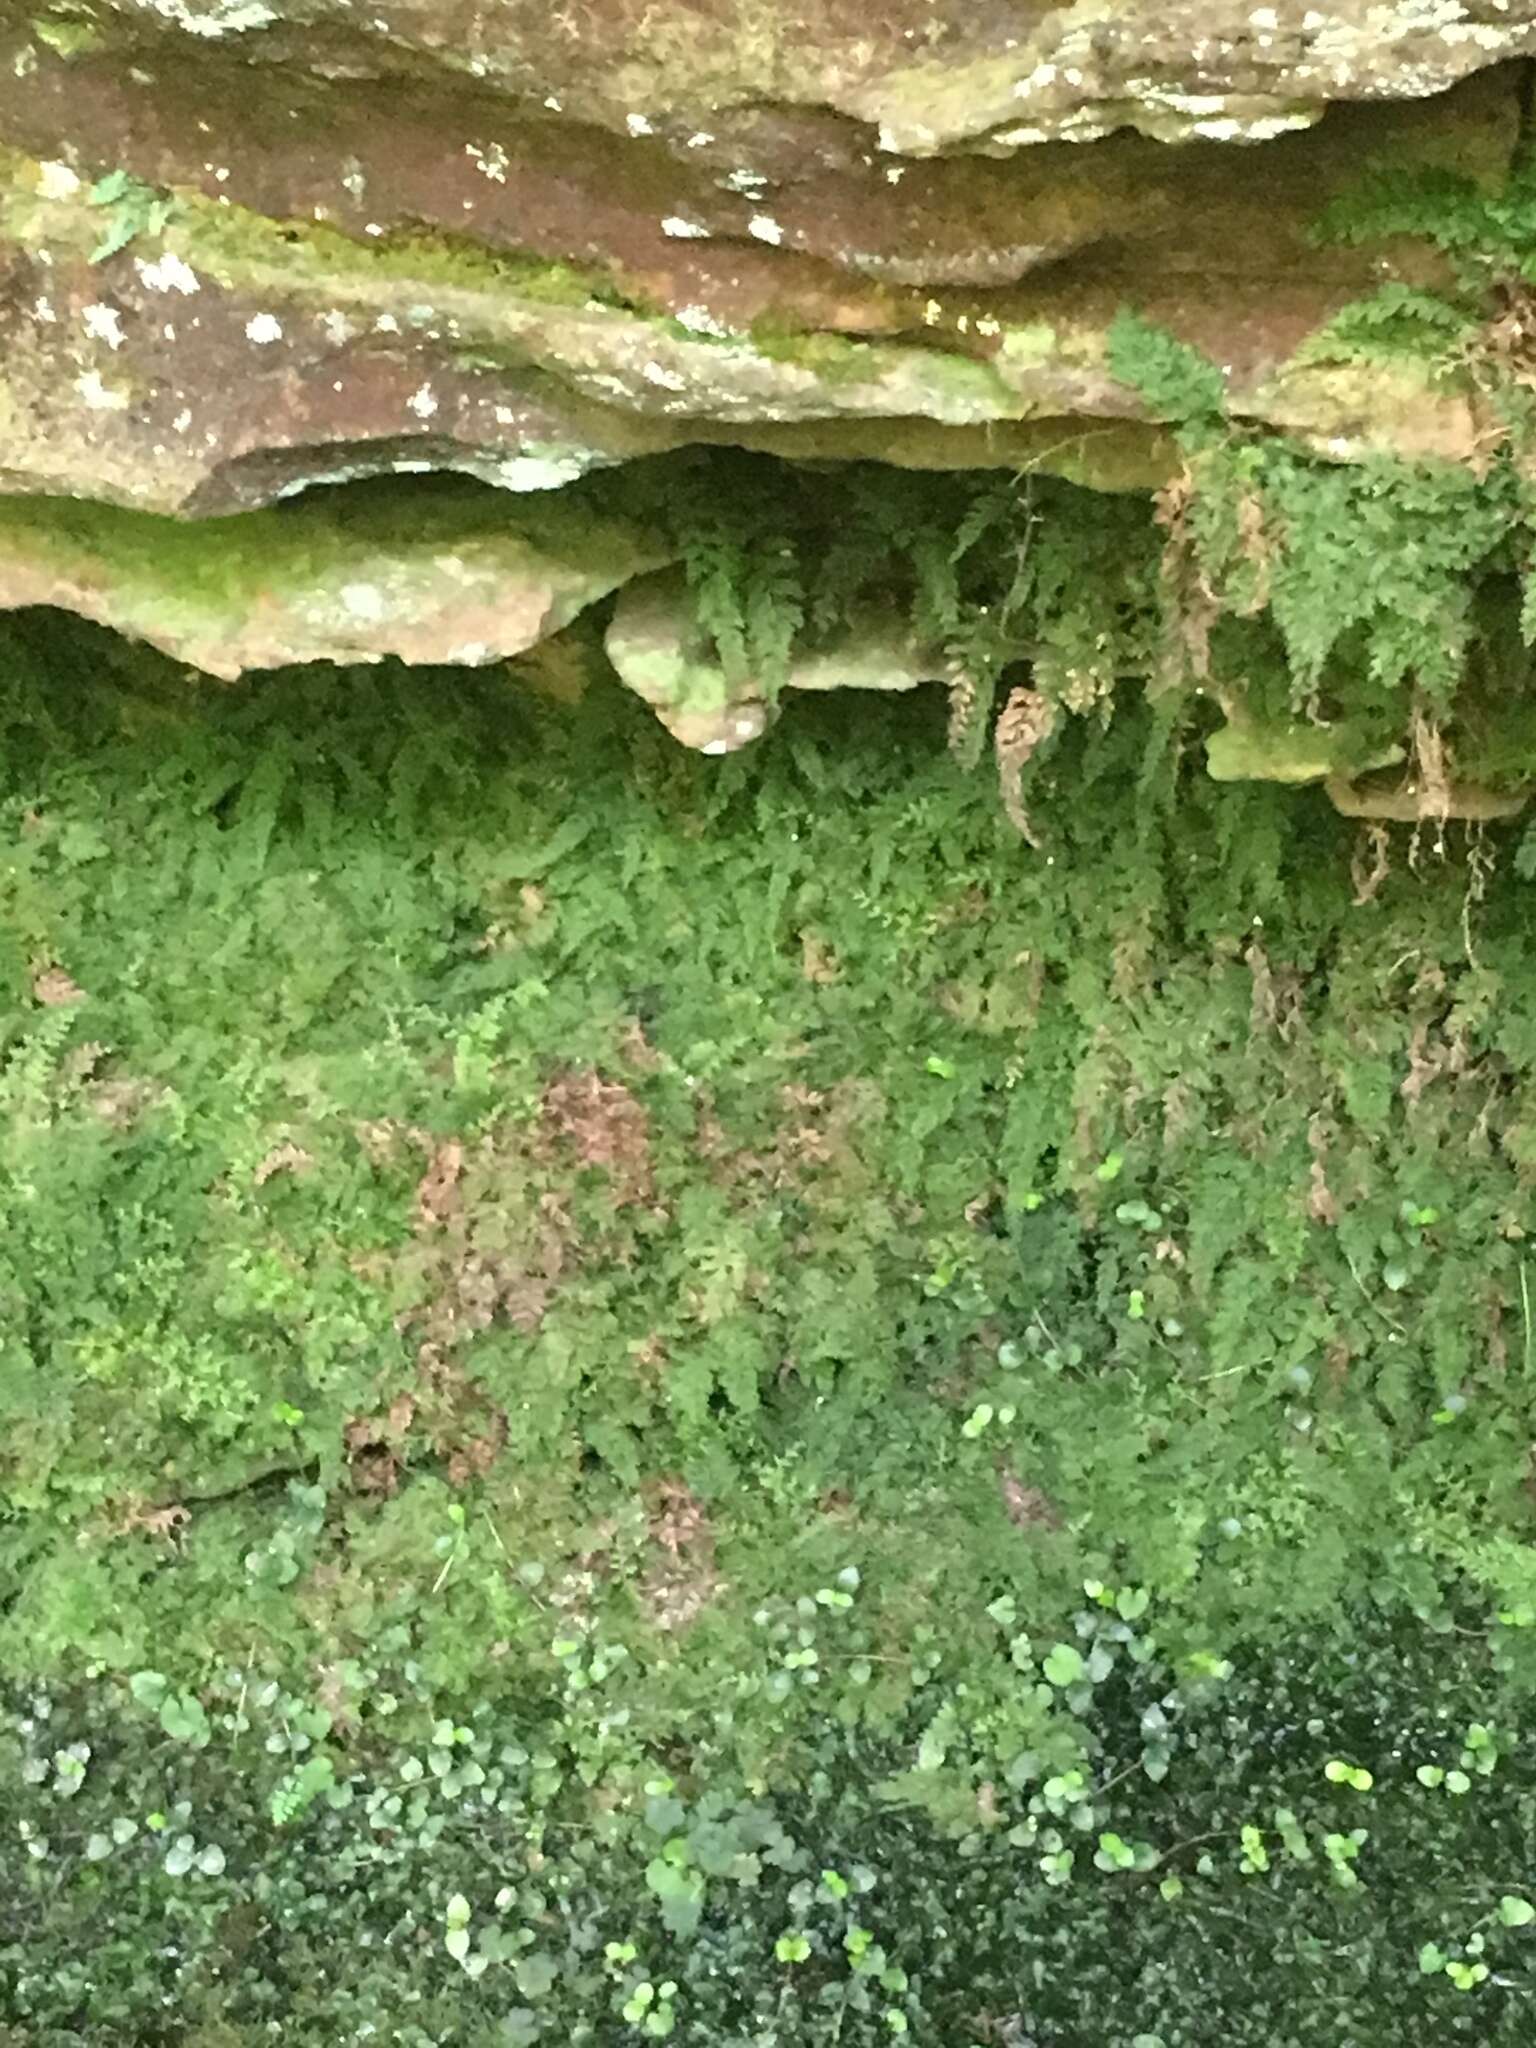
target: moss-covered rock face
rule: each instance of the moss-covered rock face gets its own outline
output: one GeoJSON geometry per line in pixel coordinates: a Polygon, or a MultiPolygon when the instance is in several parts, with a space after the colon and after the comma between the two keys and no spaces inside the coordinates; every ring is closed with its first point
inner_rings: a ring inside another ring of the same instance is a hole
{"type": "Polygon", "coordinates": [[[294,505],[190,524],[62,499],[0,499],[0,609],[47,605],[74,611],[158,648],[217,678],[316,660],[371,662],[392,655],[413,662],[478,666],[517,655],[560,631],[583,609],[663,558],[666,550],[632,524],[596,515],[568,497],[541,507],[537,520],[486,487],[444,481],[444,486],[403,504],[388,488],[316,495],[294,505]]]}
{"type": "Polygon", "coordinates": [[[1492,815],[1522,799],[1536,763],[1505,701],[1528,667],[1520,631],[1487,640],[1481,592],[1518,584],[1531,552],[1525,278],[1536,271],[1536,211],[1521,137],[1536,0],[1425,0],[1417,7],[1187,4],[750,0],[565,9],[428,0],[357,10],[346,0],[73,0],[49,13],[0,6],[0,417],[0,604],[72,607],[222,676],[301,659],[495,660],[525,652],[639,576],[654,577],[582,631],[684,742],[720,752],[765,732],[785,687],[948,685],[957,752],[979,749],[995,697],[1006,792],[1071,712],[1106,711],[1117,684],[1139,678],[1194,720],[1216,776],[1320,782],[1365,816],[1492,815]],[[321,509],[276,503],[336,482],[364,488],[321,509]]]}

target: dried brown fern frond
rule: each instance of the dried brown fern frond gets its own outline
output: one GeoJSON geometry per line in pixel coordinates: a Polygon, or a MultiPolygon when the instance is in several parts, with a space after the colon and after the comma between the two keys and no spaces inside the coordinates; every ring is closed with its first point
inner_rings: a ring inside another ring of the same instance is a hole
{"type": "Polygon", "coordinates": [[[1160,574],[1164,593],[1164,642],[1156,679],[1161,687],[1177,686],[1190,678],[1203,679],[1210,674],[1210,634],[1221,609],[1200,572],[1190,515],[1196,490],[1195,476],[1188,465],[1155,496],[1153,517],[1166,534],[1160,574]]]}
{"type": "Polygon", "coordinates": [[[1037,691],[1022,684],[1012,689],[994,728],[994,750],[997,763],[1000,795],[1009,820],[1032,847],[1040,846],[1022,800],[1022,773],[1038,746],[1054,728],[1056,713],[1054,703],[1037,691]]]}
{"type": "Polygon", "coordinates": [[[1270,601],[1273,572],[1281,551],[1278,538],[1269,525],[1262,497],[1250,486],[1241,492],[1237,512],[1237,547],[1240,558],[1253,572],[1252,586],[1247,597],[1239,608],[1243,616],[1252,617],[1263,611],[1270,601]]]}
{"type": "Polygon", "coordinates": [[[1410,721],[1410,735],[1423,815],[1436,821],[1443,827],[1451,813],[1452,801],[1445,740],[1442,730],[1423,705],[1416,705],[1410,721]]]}
{"type": "Polygon", "coordinates": [[[1264,610],[1270,599],[1273,571],[1280,552],[1279,538],[1269,523],[1263,498],[1251,485],[1239,486],[1231,509],[1234,529],[1223,564],[1214,570],[1203,558],[1196,517],[1197,501],[1203,489],[1221,491],[1224,483],[1218,470],[1212,482],[1209,463],[1203,480],[1188,462],[1154,499],[1154,518],[1166,535],[1160,573],[1164,592],[1164,643],[1156,680],[1161,688],[1207,679],[1211,670],[1211,635],[1224,610],[1251,617],[1264,610]]]}
{"type": "Polygon", "coordinates": [[[1362,907],[1372,902],[1391,872],[1390,833],[1386,823],[1378,821],[1366,826],[1361,840],[1352,856],[1350,872],[1354,907],[1362,907]]]}
{"type": "Polygon", "coordinates": [[[974,767],[982,749],[985,719],[991,693],[979,680],[973,668],[959,661],[951,661],[948,666],[947,681],[949,704],[947,742],[949,753],[965,767],[974,767]]]}

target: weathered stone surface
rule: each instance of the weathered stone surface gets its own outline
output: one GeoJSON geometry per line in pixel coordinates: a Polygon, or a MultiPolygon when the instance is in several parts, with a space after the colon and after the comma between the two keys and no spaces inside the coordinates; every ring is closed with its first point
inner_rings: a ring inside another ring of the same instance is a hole
{"type": "MultiPolygon", "coordinates": [[[[1340,463],[1382,454],[1480,462],[1497,433],[1476,382],[1399,359],[1362,366],[1320,360],[1304,346],[1339,309],[1387,282],[1438,283],[1443,266],[1420,245],[1318,246],[1316,217],[1369,169],[1447,171],[1495,187],[1516,150],[1536,0],[1074,0],[556,0],[68,0],[51,14],[0,0],[0,490],[26,499],[0,530],[10,603],[67,603],[226,674],[269,660],[509,652],[667,555],[645,535],[593,536],[591,564],[569,553],[569,488],[590,472],[719,444],[804,459],[1052,472],[1107,490],[1149,490],[1179,463],[1172,436],[1110,368],[1108,335],[1128,305],[1219,364],[1234,423],[1275,428],[1340,463]],[[247,517],[313,485],[439,471],[491,483],[527,508],[465,548],[460,582],[432,552],[440,504],[367,535],[334,510],[247,517]],[[147,516],[237,515],[186,555],[166,528],[61,513],[64,498],[147,516]],[[382,592],[381,618],[350,613],[340,592],[382,592]]],[[[656,683],[667,583],[626,600],[611,638],[643,689],[695,743],[735,742],[754,709],[701,674],[699,649],[678,638],[671,681],[656,683]]],[[[929,663],[860,629],[837,659],[929,663]]]]}
{"type": "MultiPolygon", "coordinates": [[[[685,745],[713,755],[734,752],[760,736],[775,715],[774,704],[758,678],[730,676],[701,628],[683,573],[674,568],[629,583],[620,596],[605,637],[607,656],[621,680],[650,706],[670,732],[685,745]]],[[[902,692],[944,675],[943,651],[917,642],[899,617],[874,612],[853,621],[814,652],[793,656],[783,686],[812,691],[846,688],[902,692]]]]}
{"type": "Polygon", "coordinates": [[[1331,778],[1325,785],[1329,799],[1343,815],[1370,821],[1441,825],[1453,820],[1477,823],[1518,817],[1530,801],[1531,790],[1494,791],[1475,785],[1454,781],[1433,790],[1411,775],[1385,786],[1351,782],[1343,778],[1331,778]]]}
{"type": "Polygon", "coordinates": [[[244,61],[264,40],[148,36],[131,65],[115,47],[62,54],[26,28],[0,70],[0,442],[1,484],[193,513],[255,505],[309,482],[421,466],[459,469],[516,490],[554,487],[592,468],[677,446],[721,440],[787,454],[1053,468],[1088,482],[1146,487],[1168,473],[1169,451],[1104,360],[1107,328],[1127,302],[1198,344],[1225,368],[1234,414],[1294,430],[1343,459],[1382,449],[1464,456],[1481,431],[1470,395],[1412,372],[1299,367],[1296,347],[1343,304],[1390,276],[1419,278],[1424,258],[1399,249],[1316,249],[1309,234],[1320,207],[1372,162],[1452,168],[1491,181],[1506,168],[1517,128],[1516,82],[1506,71],[1422,105],[1336,108],[1314,131],[1242,150],[1199,142],[1174,150],[1132,134],[987,158],[892,163],[838,128],[835,146],[783,116],[778,175],[745,190],[708,155],[498,99],[489,85],[318,74],[244,61]],[[125,188],[103,201],[104,174],[125,188]]]}
{"type": "Polygon", "coordinates": [[[664,558],[666,551],[617,521],[598,519],[571,501],[546,504],[536,523],[501,493],[449,482],[402,504],[379,490],[319,494],[295,505],[194,524],[63,500],[0,499],[0,609],[50,605],[80,613],[219,677],[234,680],[245,671],[318,660],[368,663],[392,654],[411,662],[479,665],[517,654],[566,626],[582,609],[664,558]]]}
{"type": "Polygon", "coordinates": [[[970,143],[1005,150],[1056,137],[1089,138],[1129,124],[1161,139],[1263,137],[1307,121],[1334,99],[1423,97],[1491,63],[1536,51],[1534,0],[1223,0],[896,0],[701,0],[643,7],[634,0],[582,0],[580,7],[531,0],[186,0],[116,0],[123,20],[178,28],[205,41],[236,39],[253,53],[350,70],[441,68],[461,72],[584,118],[686,138],[721,127],[736,111],[822,109],[871,126],[885,149],[914,156],[970,143]]]}
{"type": "Polygon", "coordinates": [[[1235,707],[1227,722],[1206,741],[1207,772],[1217,781],[1262,781],[1292,786],[1321,784],[1334,807],[1346,816],[1379,822],[1430,823],[1491,821],[1520,815],[1531,799],[1531,788],[1490,788],[1466,776],[1428,775],[1411,756],[1411,736],[1391,741],[1369,738],[1358,725],[1297,719],[1265,724],[1235,707]]]}
{"type": "Polygon", "coordinates": [[[1352,729],[1299,720],[1264,726],[1248,717],[1233,717],[1206,741],[1207,771],[1216,781],[1264,781],[1301,786],[1337,778],[1346,782],[1369,772],[1400,764],[1406,756],[1403,744],[1373,745],[1352,729]]]}

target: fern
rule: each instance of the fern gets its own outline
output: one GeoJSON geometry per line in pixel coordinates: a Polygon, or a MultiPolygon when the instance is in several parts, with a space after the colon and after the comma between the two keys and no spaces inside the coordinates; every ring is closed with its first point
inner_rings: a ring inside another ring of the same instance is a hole
{"type": "Polygon", "coordinates": [[[1052,703],[1037,691],[1021,686],[1014,689],[999,716],[993,737],[1001,798],[1009,820],[1032,847],[1040,846],[1022,799],[1022,775],[1040,743],[1053,731],[1056,714],[1052,703]]]}
{"type": "Polygon", "coordinates": [[[1197,350],[1129,308],[1124,309],[1112,324],[1107,337],[1107,359],[1112,376],[1138,393],[1152,418],[1173,424],[1183,437],[1207,440],[1219,431],[1226,415],[1225,382],[1218,367],[1197,350]]]}
{"type": "Polygon", "coordinates": [[[1437,167],[1375,172],[1324,210],[1314,234],[1317,241],[1353,247],[1403,237],[1424,241],[1451,257],[1464,281],[1475,282],[1501,271],[1522,270],[1536,254],[1536,192],[1530,166],[1519,169],[1500,192],[1490,192],[1468,176],[1437,167]]]}
{"type": "Polygon", "coordinates": [[[689,534],[684,543],[684,568],[700,626],[713,641],[728,679],[735,685],[745,681],[750,671],[745,593],[749,571],[747,553],[739,540],[718,528],[689,534]]]}
{"type": "Polygon", "coordinates": [[[271,1791],[269,1807],[272,1823],[279,1827],[285,1826],[301,1816],[321,1794],[329,1791],[335,1783],[334,1766],[330,1757],[322,1754],[311,1756],[284,1777],[271,1791]]]}
{"type": "MultiPolygon", "coordinates": [[[[729,683],[735,688],[751,682],[771,700],[783,689],[795,645],[805,627],[809,606],[798,549],[785,532],[762,535],[732,531],[722,524],[711,532],[690,534],[684,549],[685,570],[699,625],[713,642],[729,683]]],[[[824,590],[821,617],[830,626],[833,616],[824,590]]]]}
{"type": "Polygon", "coordinates": [[[929,530],[914,537],[911,558],[914,579],[913,624],[920,637],[948,647],[961,632],[963,612],[956,559],[943,534],[929,530]]]}
{"type": "Polygon", "coordinates": [[[1318,365],[1365,362],[1387,358],[1446,363],[1471,339],[1477,325],[1468,312],[1445,298],[1395,281],[1382,286],[1374,297],[1347,305],[1300,345],[1290,360],[1297,365],[1318,365]]]}
{"type": "Polygon", "coordinates": [[[789,670],[792,651],[806,621],[807,597],[797,549],[786,534],[768,535],[748,557],[741,607],[745,650],[753,677],[770,702],[783,690],[789,670]]]}
{"type": "Polygon", "coordinates": [[[120,168],[106,174],[89,188],[89,202],[103,211],[107,219],[101,241],[90,253],[89,260],[93,265],[105,262],[140,236],[157,236],[163,231],[173,212],[173,202],[165,195],[120,168]]]}
{"type": "Polygon", "coordinates": [[[958,664],[951,664],[948,683],[949,704],[947,742],[950,754],[966,769],[974,769],[980,758],[986,735],[987,714],[992,698],[991,688],[984,688],[973,671],[958,664]]]}
{"type": "Polygon", "coordinates": [[[1473,583],[1508,530],[1513,510],[1509,484],[1498,472],[1485,482],[1450,464],[1436,469],[1383,460],[1346,470],[1308,462],[1292,452],[1275,452],[1265,466],[1262,489],[1285,542],[1274,575],[1272,610],[1285,642],[1299,696],[1319,684],[1330,658],[1358,635],[1365,669],[1377,686],[1394,690],[1413,679],[1443,701],[1453,693],[1467,659],[1473,583]],[[1370,576],[1360,574],[1362,559],[1374,565],[1370,576]]]}
{"type": "Polygon", "coordinates": [[[1010,530],[1019,513],[1021,501],[1027,506],[1029,495],[1027,482],[1022,488],[1011,481],[980,490],[960,522],[953,539],[952,560],[957,564],[963,562],[982,541],[1010,530]]]}

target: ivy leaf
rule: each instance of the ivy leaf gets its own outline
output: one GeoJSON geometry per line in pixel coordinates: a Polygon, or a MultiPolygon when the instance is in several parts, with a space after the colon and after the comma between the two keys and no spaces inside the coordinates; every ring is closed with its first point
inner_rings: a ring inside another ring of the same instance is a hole
{"type": "Polygon", "coordinates": [[[682,1802],[670,1795],[663,1794],[650,1797],[647,1801],[645,1809],[645,1825],[650,1831],[663,1838],[672,1836],[681,1828],[686,1817],[686,1810],[682,1802]]]}
{"type": "Polygon", "coordinates": [[[687,1939],[696,1931],[702,1914],[704,1886],[702,1877],[661,1858],[655,1858],[646,1868],[646,1884],[660,1903],[662,1920],[668,1931],[681,1938],[687,1939]]]}
{"type": "Polygon", "coordinates": [[[546,1951],[537,1950],[520,1958],[514,1968],[519,1991],[527,1998],[536,2000],[545,1995],[553,1986],[558,1976],[558,1965],[546,1951]]]}
{"type": "Polygon", "coordinates": [[[164,1675],[155,1670],[145,1670],[133,1674],[129,1681],[129,1689],[134,1699],[152,1710],[159,1708],[168,1690],[168,1682],[164,1675]]]}
{"type": "Polygon", "coordinates": [[[173,1694],[165,1698],[160,1706],[159,1719],[163,1731],[174,1740],[184,1742],[194,1748],[206,1748],[211,1736],[211,1724],[200,1702],[193,1695],[173,1694]]]}
{"type": "Polygon", "coordinates": [[[1086,1667],[1080,1653],[1069,1644],[1057,1644],[1047,1655],[1043,1663],[1044,1675],[1053,1686],[1064,1689],[1081,1681],[1086,1674],[1086,1667]]]}
{"type": "Polygon", "coordinates": [[[1505,1894],[1501,1898],[1499,1904],[1499,1916],[1503,1925],[1510,1928],[1517,1928],[1529,1925],[1536,1919],[1536,1907],[1523,1897],[1505,1894]]]}

